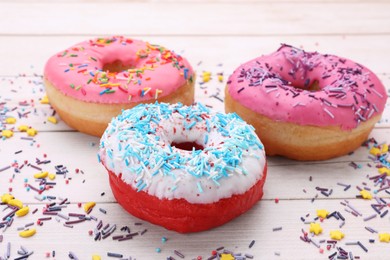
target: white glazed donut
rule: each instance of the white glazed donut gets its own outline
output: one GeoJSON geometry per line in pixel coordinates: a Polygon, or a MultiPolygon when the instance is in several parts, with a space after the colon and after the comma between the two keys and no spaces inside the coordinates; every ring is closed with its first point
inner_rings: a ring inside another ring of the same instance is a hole
{"type": "Polygon", "coordinates": [[[118,201],[127,211],[136,216],[167,228],[181,232],[191,232],[205,230],[222,224],[245,212],[262,197],[262,189],[266,174],[266,162],[263,146],[252,128],[235,114],[224,114],[214,112],[199,103],[191,106],[176,104],[141,104],[132,109],[125,111],[110,123],[101,140],[99,156],[103,164],[109,172],[110,182],[114,195],[118,201]]]}

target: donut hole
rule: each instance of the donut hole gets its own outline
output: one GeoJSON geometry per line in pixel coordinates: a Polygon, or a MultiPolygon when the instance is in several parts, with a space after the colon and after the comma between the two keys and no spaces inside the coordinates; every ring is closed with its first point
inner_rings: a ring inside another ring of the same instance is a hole
{"type": "Polygon", "coordinates": [[[304,79],[303,85],[302,82],[297,83],[292,83],[292,87],[297,88],[295,89],[299,89],[306,90],[312,92],[316,92],[321,91],[321,87],[319,82],[318,80],[314,80],[310,81],[310,79],[306,79],[305,81],[304,79]],[[302,83],[300,84],[298,83],[302,83]]]}
{"type": "Polygon", "coordinates": [[[102,70],[108,72],[106,71],[113,73],[117,73],[128,70],[133,68],[135,67],[128,64],[124,64],[122,61],[118,60],[113,61],[115,62],[109,63],[104,64],[102,70]]]}
{"type": "Polygon", "coordinates": [[[195,149],[196,150],[203,150],[204,148],[203,146],[195,142],[172,142],[171,144],[172,148],[173,146],[177,148],[178,149],[189,151],[192,151],[194,147],[195,149]]]}

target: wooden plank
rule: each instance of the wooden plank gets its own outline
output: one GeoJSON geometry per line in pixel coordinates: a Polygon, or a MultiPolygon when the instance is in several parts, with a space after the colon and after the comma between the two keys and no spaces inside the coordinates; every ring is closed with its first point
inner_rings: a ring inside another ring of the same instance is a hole
{"type": "MultiPolygon", "coordinates": [[[[291,201],[282,201],[277,204],[271,201],[261,201],[251,210],[242,216],[221,227],[209,231],[185,235],[176,233],[140,220],[126,213],[116,204],[99,202],[91,214],[104,223],[112,225],[117,224],[117,228],[113,235],[122,235],[127,233],[119,231],[124,226],[129,226],[132,232],[141,232],[147,228],[146,234],[137,236],[130,240],[120,242],[112,240],[112,236],[102,241],[94,241],[93,236],[89,236],[88,232],[96,227],[97,221],[88,221],[78,224],[74,224],[73,228],[63,227],[65,220],[60,218],[58,222],[53,219],[44,221],[42,226],[36,226],[37,232],[35,236],[25,239],[18,237],[16,229],[45,216],[41,215],[40,210],[34,215],[30,214],[25,217],[16,219],[11,227],[3,233],[4,241],[0,244],[2,252],[5,252],[6,243],[11,242],[12,258],[16,257],[16,252],[21,246],[34,251],[33,259],[43,259],[47,252],[55,251],[56,259],[67,259],[69,252],[73,252],[79,259],[91,259],[92,254],[99,254],[105,259],[108,252],[123,254],[126,258],[130,256],[137,259],[164,259],[169,256],[180,259],[173,251],[177,250],[185,255],[185,259],[192,259],[201,256],[205,259],[211,256],[211,252],[217,248],[223,247],[234,252],[253,255],[257,259],[289,258],[300,259],[309,259],[326,257],[336,251],[335,247],[327,251],[326,247],[327,243],[319,243],[320,240],[330,240],[329,234],[331,230],[340,230],[339,225],[342,221],[331,218],[321,222],[322,234],[313,237],[309,235],[324,251],[322,255],[314,244],[302,242],[299,238],[302,234],[301,229],[309,232],[309,224],[305,224],[300,220],[301,216],[307,221],[313,221],[317,209],[325,209],[330,212],[338,211],[344,216],[346,224],[341,230],[345,234],[345,238],[336,244],[361,259],[383,259],[388,249],[387,243],[378,243],[378,235],[369,233],[364,227],[368,226],[382,233],[387,231],[386,226],[389,217],[383,218],[378,217],[365,223],[362,219],[374,212],[367,201],[351,200],[350,204],[362,213],[362,217],[356,217],[346,212],[340,202],[332,200],[318,201],[313,204],[308,201],[291,201]],[[368,253],[364,252],[358,245],[346,245],[346,243],[360,241],[368,249],[368,253]],[[107,214],[99,213],[98,208],[106,209],[107,214]],[[252,248],[248,248],[252,240],[256,241],[252,248]],[[376,243],[368,243],[368,239],[374,239],[376,243]],[[156,248],[161,248],[161,253],[156,253],[156,248]],[[140,226],[134,225],[139,222],[144,223],[140,226]],[[167,242],[162,242],[163,237],[167,238],[167,242]],[[282,230],[273,231],[274,228],[282,230]]],[[[84,212],[74,204],[63,210],[63,214],[84,212]]],[[[41,209],[42,205],[31,204],[29,207],[41,209]]]]}
{"type": "Polygon", "coordinates": [[[390,19],[388,15],[390,8],[390,3],[355,3],[352,10],[350,3],[242,3],[238,4],[230,3],[165,3],[155,2],[151,3],[125,2],[113,3],[101,3],[97,5],[93,3],[58,3],[54,5],[43,3],[30,3],[27,8],[26,3],[4,3],[1,8],[2,16],[0,23],[0,34],[7,35],[64,35],[97,34],[168,35],[237,35],[241,36],[252,35],[325,35],[333,34],[346,35],[376,34],[381,35],[390,33],[390,19]],[[110,21],[115,21],[115,27],[110,21]],[[185,21],[197,21],[188,23],[185,21]]]}

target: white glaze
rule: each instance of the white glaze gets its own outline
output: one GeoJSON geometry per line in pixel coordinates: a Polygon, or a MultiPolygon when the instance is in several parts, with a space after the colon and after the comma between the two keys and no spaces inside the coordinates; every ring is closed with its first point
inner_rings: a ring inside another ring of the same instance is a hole
{"type": "MultiPolygon", "coordinates": [[[[121,178],[135,189],[137,189],[137,184],[141,179],[146,185],[143,190],[160,199],[184,199],[191,203],[212,203],[224,198],[228,198],[236,194],[242,194],[249,190],[254,184],[262,178],[265,165],[265,159],[264,150],[255,145],[249,146],[247,150],[242,150],[243,154],[241,164],[233,171],[228,170],[229,176],[218,180],[219,185],[212,179],[213,171],[218,172],[215,167],[211,167],[210,176],[195,177],[187,171],[197,172],[190,162],[185,165],[184,169],[173,169],[170,174],[164,174],[161,169],[158,174],[152,176],[155,168],[150,169],[142,166],[145,160],[149,160],[150,165],[157,165],[159,160],[157,153],[152,153],[146,158],[142,158],[141,162],[133,157],[127,156],[125,146],[130,145],[134,147],[142,147],[141,140],[136,131],[124,131],[132,124],[127,120],[120,121],[115,117],[103,136],[101,142],[100,157],[107,169],[117,174],[122,174],[121,178]],[[143,171],[138,175],[129,169],[136,169],[141,166],[143,171]],[[125,157],[130,159],[130,165],[126,166],[125,157]],[[107,154],[107,150],[112,151],[112,159],[107,154]],[[240,167],[246,170],[246,174],[241,173],[240,167]],[[121,140],[121,136],[125,135],[127,140],[121,140]],[[202,189],[202,193],[198,187],[198,182],[202,189]]],[[[170,149],[166,144],[186,142],[195,142],[205,147],[199,156],[215,164],[215,166],[224,164],[222,160],[205,151],[209,149],[214,150],[222,149],[222,145],[232,140],[232,136],[223,136],[212,123],[208,134],[205,120],[200,121],[188,131],[183,125],[185,121],[182,115],[176,112],[166,119],[162,118],[158,125],[154,121],[150,123],[152,129],[156,130],[155,134],[147,135],[152,145],[170,154],[170,149]],[[209,135],[207,144],[204,144],[205,135],[209,135]],[[160,137],[159,141],[154,140],[155,136],[160,137]],[[176,127],[176,133],[173,132],[176,127]]],[[[231,125],[236,128],[247,127],[252,130],[247,134],[255,136],[253,129],[240,119],[234,119],[231,123],[224,127],[228,130],[231,125]]],[[[172,151],[189,160],[194,158],[192,152],[172,147],[172,151]]],[[[210,119],[215,116],[216,112],[209,112],[210,119]]],[[[143,113],[138,106],[134,109],[141,113],[143,113]]],[[[198,105],[194,105],[193,110],[198,109],[198,105]]],[[[140,105],[144,107],[157,105],[140,105]]]]}

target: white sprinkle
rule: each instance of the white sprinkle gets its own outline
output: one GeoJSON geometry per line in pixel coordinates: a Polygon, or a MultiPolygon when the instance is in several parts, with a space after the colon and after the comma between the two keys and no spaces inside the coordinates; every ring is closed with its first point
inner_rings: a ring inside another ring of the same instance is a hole
{"type": "Polygon", "coordinates": [[[268,94],[268,93],[278,90],[278,88],[269,88],[271,89],[267,89],[266,93],[268,94]]]}
{"type": "Polygon", "coordinates": [[[378,92],[378,91],[373,88],[371,89],[369,90],[371,90],[381,98],[383,98],[383,95],[378,92]]]}
{"type": "Polygon", "coordinates": [[[372,109],[369,114],[367,118],[370,119],[368,118],[372,118],[371,117],[375,111],[373,110],[375,109],[372,109]]]}
{"type": "Polygon", "coordinates": [[[334,115],[326,108],[323,108],[324,111],[333,119],[334,119],[334,115]]]}
{"type": "Polygon", "coordinates": [[[307,105],[300,103],[302,102],[298,102],[294,104],[293,107],[300,106],[305,106],[307,105]]]}
{"type": "Polygon", "coordinates": [[[42,201],[46,198],[42,195],[35,195],[34,198],[40,201],[42,201]]]}

